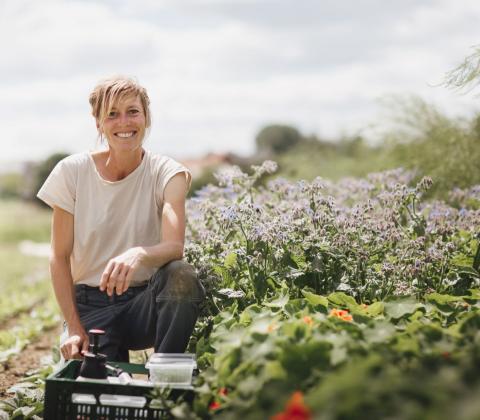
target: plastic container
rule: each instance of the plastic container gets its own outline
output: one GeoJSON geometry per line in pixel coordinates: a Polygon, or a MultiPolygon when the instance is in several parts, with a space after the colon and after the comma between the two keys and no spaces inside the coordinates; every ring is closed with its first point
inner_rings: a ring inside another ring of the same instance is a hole
{"type": "Polygon", "coordinates": [[[153,353],[145,366],[149,371],[150,375],[150,379],[154,384],[162,386],[177,385],[191,385],[194,371],[197,367],[196,359],[194,354],[186,353],[153,353]]]}
{"type": "MultiPolygon", "coordinates": [[[[45,392],[44,418],[50,420],[80,419],[85,420],[131,420],[160,419],[167,418],[167,413],[162,409],[150,407],[151,394],[155,385],[146,381],[133,380],[131,383],[125,384],[118,383],[114,384],[106,380],[86,379],[82,381],[77,380],[81,364],[81,360],[71,360],[59,370],[53,373],[46,379],[45,392]],[[139,382],[145,383],[141,386],[139,382]]],[[[174,401],[180,397],[191,403],[194,397],[193,387],[185,385],[173,386],[168,399],[174,401]]],[[[145,375],[149,372],[143,365],[126,363],[117,363],[111,362],[110,364],[132,375],[136,374],[145,375]]]]}

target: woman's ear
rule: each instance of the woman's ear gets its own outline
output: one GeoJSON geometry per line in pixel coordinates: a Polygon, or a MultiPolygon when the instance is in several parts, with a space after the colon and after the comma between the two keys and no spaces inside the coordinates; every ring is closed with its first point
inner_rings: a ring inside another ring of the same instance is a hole
{"type": "Polygon", "coordinates": [[[98,120],[96,120],[96,124],[97,130],[100,134],[102,134],[102,130],[98,120]]]}

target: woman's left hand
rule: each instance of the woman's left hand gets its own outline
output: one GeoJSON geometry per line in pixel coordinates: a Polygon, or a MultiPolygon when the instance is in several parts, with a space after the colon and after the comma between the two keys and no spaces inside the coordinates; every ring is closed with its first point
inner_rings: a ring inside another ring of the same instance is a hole
{"type": "Polygon", "coordinates": [[[109,260],[101,278],[100,286],[100,290],[107,292],[108,296],[112,296],[115,291],[118,296],[127,290],[134,274],[141,264],[141,259],[144,252],[141,247],[134,247],[119,255],[109,260]]]}

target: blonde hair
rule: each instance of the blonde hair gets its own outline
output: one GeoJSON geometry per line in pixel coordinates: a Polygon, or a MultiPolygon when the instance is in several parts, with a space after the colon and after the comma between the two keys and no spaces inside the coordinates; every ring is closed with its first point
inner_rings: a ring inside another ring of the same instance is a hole
{"type": "Polygon", "coordinates": [[[129,77],[121,76],[114,76],[109,78],[101,80],[95,87],[89,97],[89,102],[92,109],[92,114],[96,119],[102,128],[104,121],[114,105],[118,100],[127,96],[134,95],[140,98],[145,116],[147,130],[151,125],[150,101],[146,89],[141,86],[137,81],[129,77]]]}

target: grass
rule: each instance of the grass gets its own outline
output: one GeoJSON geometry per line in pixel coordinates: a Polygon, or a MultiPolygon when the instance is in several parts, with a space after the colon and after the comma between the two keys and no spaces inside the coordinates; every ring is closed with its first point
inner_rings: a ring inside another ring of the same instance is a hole
{"type": "Polygon", "coordinates": [[[48,278],[48,259],[44,257],[37,257],[22,254],[19,250],[17,244],[9,243],[5,244],[0,243],[0,267],[3,267],[0,271],[0,291],[4,293],[7,291],[34,284],[38,284],[43,279],[48,278]]]}
{"type": "Polygon", "coordinates": [[[55,303],[51,290],[48,271],[48,258],[25,255],[20,252],[19,245],[21,241],[28,240],[36,242],[48,242],[50,238],[50,224],[51,212],[33,204],[11,199],[9,200],[0,200],[0,268],[0,323],[7,322],[8,327],[0,331],[0,363],[5,362],[11,355],[21,351],[26,344],[37,337],[46,329],[59,323],[58,309],[55,303]]]}
{"type": "Polygon", "coordinates": [[[372,172],[377,172],[396,167],[396,162],[384,151],[372,149],[370,150],[366,149],[361,152],[351,156],[330,151],[316,150],[312,148],[305,148],[299,147],[275,158],[278,162],[280,171],[280,175],[292,180],[302,179],[311,180],[318,176],[336,181],[346,176],[357,177],[362,177],[372,172]]]}
{"type": "Polygon", "coordinates": [[[50,239],[50,229],[51,211],[31,203],[24,202],[17,200],[9,199],[11,200],[0,200],[0,244],[14,244],[24,240],[30,240],[36,242],[48,242],[50,239]]]}
{"type": "Polygon", "coordinates": [[[19,244],[22,240],[43,241],[49,241],[50,212],[44,209],[29,203],[25,203],[17,200],[0,200],[0,265],[1,269],[0,274],[0,322],[27,310],[39,302],[47,299],[50,294],[50,286],[48,278],[48,259],[44,257],[38,257],[22,254],[19,249],[19,244]]]}

